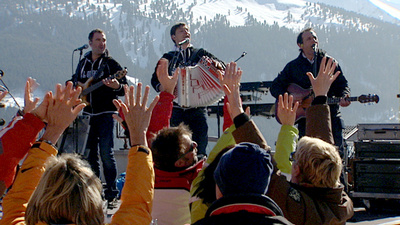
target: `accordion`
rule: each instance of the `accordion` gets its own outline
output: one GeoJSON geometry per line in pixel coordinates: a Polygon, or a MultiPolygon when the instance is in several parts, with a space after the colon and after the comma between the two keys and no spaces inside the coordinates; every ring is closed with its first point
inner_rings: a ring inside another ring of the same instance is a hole
{"type": "Polygon", "coordinates": [[[203,56],[198,63],[194,66],[188,66],[181,69],[179,74],[177,86],[175,90],[175,97],[174,101],[178,104],[183,107],[203,107],[211,105],[219,101],[224,95],[223,91],[218,78],[218,68],[216,68],[214,60],[210,59],[209,57],[203,56]]]}

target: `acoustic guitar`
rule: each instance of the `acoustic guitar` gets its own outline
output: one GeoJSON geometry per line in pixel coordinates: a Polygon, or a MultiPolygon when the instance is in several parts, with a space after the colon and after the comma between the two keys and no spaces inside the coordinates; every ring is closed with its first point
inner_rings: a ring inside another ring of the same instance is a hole
{"type": "MultiPolygon", "coordinates": [[[[314,98],[313,93],[311,88],[305,89],[296,84],[292,83],[287,87],[287,92],[293,96],[293,102],[299,101],[299,106],[296,112],[296,118],[295,122],[305,117],[306,110],[311,104],[314,98]]],[[[379,103],[379,96],[374,94],[370,94],[366,95],[362,95],[353,97],[344,98],[348,101],[357,101],[361,103],[379,103]]],[[[328,97],[327,104],[337,104],[341,101],[342,97],[328,97]]],[[[278,106],[278,99],[275,104],[275,110],[276,120],[281,124],[278,113],[277,114],[278,106]]]]}
{"type": "MultiPolygon", "coordinates": [[[[100,81],[92,85],[90,84],[92,83],[94,78],[92,77],[91,77],[84,83],[78,82],[78,86],[80,86],[82,87],[82,91],[80,97],[82,100],[82,102],[87,103],[85,104],[89,105],[89,103],[87,100],[87,95],[97,89],[103,86],[105,84],[101,81],[100,81]]],[[[116,72],[115,74],[111,75],[109,77],[105,78],[109,80],[116,78],[114,79],[120,79],[127,75],[127,68],[123,68],[125,69],[116,72]]]]}

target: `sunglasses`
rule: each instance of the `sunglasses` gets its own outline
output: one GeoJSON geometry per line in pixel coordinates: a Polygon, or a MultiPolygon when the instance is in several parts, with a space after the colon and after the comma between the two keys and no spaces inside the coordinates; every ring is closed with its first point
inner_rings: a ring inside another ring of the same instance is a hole
{"type": "Polygon", "coordinates": [[[195,142],[192,142],[188,151],[179,157],[178,160],[183,159],[184,161],[188,161],[191,160],[185,157],[185,156],[191,153],[195,150],[195,142]]]}

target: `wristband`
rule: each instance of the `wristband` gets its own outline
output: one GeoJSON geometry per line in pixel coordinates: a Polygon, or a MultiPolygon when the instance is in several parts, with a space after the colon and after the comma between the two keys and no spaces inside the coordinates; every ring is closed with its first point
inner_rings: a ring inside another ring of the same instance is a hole
{"type": "Polygon", "coordinates": [[[48,144],[55,148],[57,147],[51,142],[52,141],[40,139],[39,142],[43,142],[48,144]]]}

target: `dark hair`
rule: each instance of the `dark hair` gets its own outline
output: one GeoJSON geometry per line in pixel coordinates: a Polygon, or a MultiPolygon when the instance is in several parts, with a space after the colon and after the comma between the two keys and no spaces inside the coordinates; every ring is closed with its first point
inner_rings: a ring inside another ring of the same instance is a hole
{"type": "Polygon", "coordinates": [[[175,163],[179,158],[180,155],[184,153],[185,147],[183,143],[183,136],[188,135],[191,139],[192,133],[188,127],[182,123],[176,127],[163,128],[155,137],[152,142],[151,147],[155,167],[161,170],[172,172],[177,171],[183,169],[175,167],[175,163]]]}
{"type": "Polygon", "coordinates": [[[173,35],[175,35],[177,29],[182,26],[187,26],[187,24],[183,22],[179,22],[177,23],[171,27],[170,32],[171,39],[175,45],[175,42],[172,38],[173,35]]]}
{"type": "Polygon", "coordinates": [[[298,34],[297,39],[297,44],[303,44],[303,40],[302,36],[305,32],[309,32],[314,31],[314,29],[310,27],[308,28],[307,28],[303,30],[298,34]]]}
{"type": "Polygon", "coordinates": [[[226,152],[234,147],[234,145],[230,145],[222,149],[211,163],[205,168],[203,173],[201,176],[201,180],[197,185],[197,189],[192,196],[196,196],[202,200],[204,204],[209,204],[213,203],[216,199],[216,195],[215,186],[216,184],[214,178],[214,172],[223,154],[227,153],[226,152]]]}
{"type": "Polygon", "coordinates": [[[92,39],[95,33],[99,33],[104,34],[104,31],[98,28],[97,28],[93,30],[89,33],[88,37],[89,41],[92,41],[92,39]]]}

